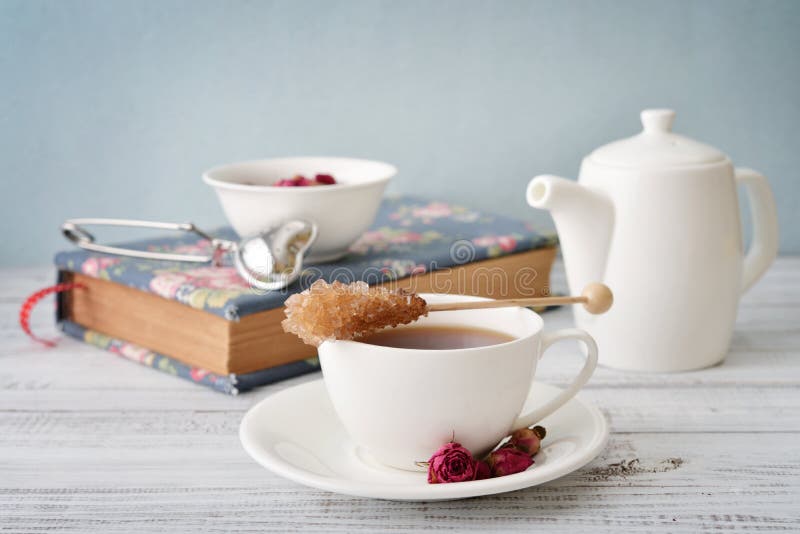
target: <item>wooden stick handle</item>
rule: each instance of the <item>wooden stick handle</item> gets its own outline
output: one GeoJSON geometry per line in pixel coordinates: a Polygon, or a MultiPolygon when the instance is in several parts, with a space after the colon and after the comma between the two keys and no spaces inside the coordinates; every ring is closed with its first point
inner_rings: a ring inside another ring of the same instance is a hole
{"type": "Polygon", "coordinates": [[[586,297],[578,296],[564,296],[562,297],[517,298],[512,299],[466,302],[436,303],[428,305],[428,311],[451,311],[473,309],[487,309],[504,307],[527,306],[543,306],[582,303],[587,302],[586,297]]]}
{"type": "Polygon", "coordinates": [[[588,312],[594,314],[600,314],[607,311],[613,303],[613,294],[607,286],[599,283],[593,283],[586,286],[580,296],[539,297],[481,301],[444,303],[429,304],[427,308],[429,312],[440,311],[452,311],[474,309],[487,309],[503,307],[534,306],[543,306],[582,303],[588,312]]]}

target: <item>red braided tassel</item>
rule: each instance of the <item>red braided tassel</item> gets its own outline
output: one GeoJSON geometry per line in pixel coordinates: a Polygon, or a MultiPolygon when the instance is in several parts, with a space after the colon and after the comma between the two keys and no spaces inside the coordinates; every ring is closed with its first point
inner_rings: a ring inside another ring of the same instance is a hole
{"type": "Polygon", "coordinates": [[[58,340],[50,340],[37,337],[32,331],[30,327],[30,316],[33,309],[40,300],[49,295],[71,290],[74,289],[86,289],[86,285],[76,282],[71,282],[67,283],[61,283],[45,288],[34,293],[27,298],[22,305],[19,312],[19,322],[22,329],[31,339],[49,347],[54,347],[58,340]]]}

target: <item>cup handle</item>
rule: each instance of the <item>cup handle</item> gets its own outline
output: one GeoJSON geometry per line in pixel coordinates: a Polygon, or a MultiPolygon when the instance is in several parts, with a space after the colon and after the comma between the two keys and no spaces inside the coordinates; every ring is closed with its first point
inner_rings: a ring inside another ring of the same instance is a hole
{"type": "Polygon", "coordinates": [[[558,341],[565,339],[575,339],[584,343],[587,349],[586,361],[583,367],[570,386],[544,405],[526,414],[519,416],[512,427],[514,429],[531,426],[537,423],[557,410],[578,393],[592,375],[597,365],[598,353],[596,342],[588,333],[581,329],[571,328],[543,334],[540,359],[549,347],[558,341]]]}
{"type": "Polygon", "coordinates": [[[737,183],[745,186],[749,197],[753,228],[753,235],[752,242],[744,260],[742,282],[742,292],[746,291],[761,277],[777,256],[778,248],[778,229],[777,212],[774,198],[766,177],[754,170],[745,168],[735,168],[735,174],[737,183]]]}

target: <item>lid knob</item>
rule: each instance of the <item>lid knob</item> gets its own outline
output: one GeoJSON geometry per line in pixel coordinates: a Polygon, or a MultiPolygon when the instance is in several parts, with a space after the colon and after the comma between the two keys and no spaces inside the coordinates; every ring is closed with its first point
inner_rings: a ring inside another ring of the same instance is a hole
{"type": "Polygon", "coordinates": [[[648,109],[642,111],[640,115],[644,130],[645,133],[663,133],[671,131],[673,122],[675,117],[675,111],[668,109],[648,109]]]}

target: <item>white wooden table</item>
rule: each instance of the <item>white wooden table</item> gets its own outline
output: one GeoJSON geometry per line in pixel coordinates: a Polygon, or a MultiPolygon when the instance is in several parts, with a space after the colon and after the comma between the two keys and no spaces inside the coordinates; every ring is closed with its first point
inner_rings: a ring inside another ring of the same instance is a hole
{"type": "MultiPolygon", "coordinates": [[[[484,498],[442,503],[399,503],[347,497],[303,487],[270,474],[251,461],[238,443],[237,428],[244,411],[267,395],[310,378],[299,378],[234,398],[155,372],[67,338],[51,351],[30,343],[15,324],[18,305],[28,293],[53,281],[51,269],[0,270],[0,531],[37,532],[48,530],[87,532],[266,531],[338,532],[415,530],[525,532],[580,532],[744,530],[800,530],[800,258],[782,258],[742,302],[731,352],[722,366],[697,372],[667,375],[627,374],[600,368],[582,395],[602,408],[611,421],[613,435],[604,453],[584,469],[543,486],[484,498]]],[[[565,383],[580,361],[569,352],[575,348],[560,345],[542,362],[541,377],[556,384],[565,383]]],[[[35,331],[53,333],[51,305],[42,305],[34,317],[35,331]]],[[[572,320],[565,309],[544,316],[550,328],[566,327],[572,320]]]]}

